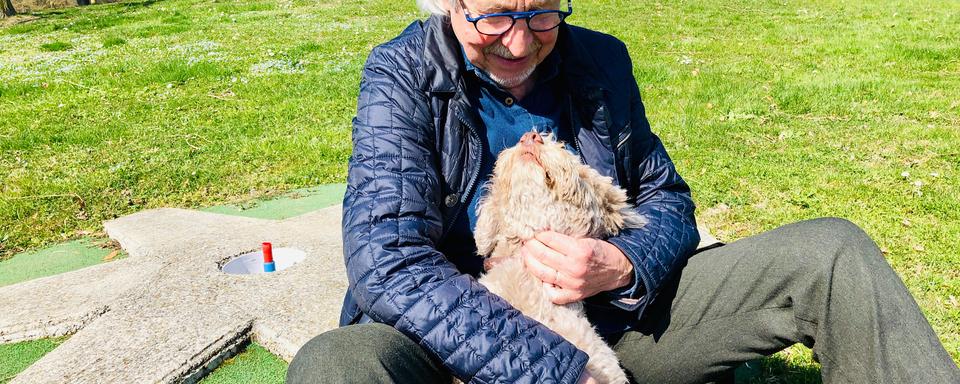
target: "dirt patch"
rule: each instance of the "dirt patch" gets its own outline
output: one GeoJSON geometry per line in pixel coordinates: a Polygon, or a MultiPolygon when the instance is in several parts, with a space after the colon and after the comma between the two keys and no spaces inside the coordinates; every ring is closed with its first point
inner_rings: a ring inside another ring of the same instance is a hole
{"type": "Polygon", "coordinates": [[[33,21],[39,19],[39,17],[31,15],[15,15],[11,17],[0,18],[0,28],[3,28],[11,26],[25,23],[33,21]]]}
{"type": "Polygon", "coordinates": [[[39,11],[49,9],[63,8],[68,7],[77,6],[77,0],[12,0],[13,8],[19,13],[25,13],[39,11]]]}
{"type": "MultiPolygon", "coordinates": [[[[19,13],[27,13],[51,9],[55,9],[78,6],[78,0],[12,0],[13,8],[19,13]]],[[[99,3],[111,3],[118,2],[121,0],[90,0],[89,2],[91,5],[99,3]]]]}

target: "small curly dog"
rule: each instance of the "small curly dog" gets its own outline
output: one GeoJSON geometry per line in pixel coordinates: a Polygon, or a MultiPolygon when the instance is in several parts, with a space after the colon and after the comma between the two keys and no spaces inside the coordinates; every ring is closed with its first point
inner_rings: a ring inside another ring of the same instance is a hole
{"type": "Polygon", "coordinates": [[[523,242],[534,237],[535,233],[549,229],[570,236],[604,239],[617,234],[624,228],[637,228],[644,225],[644,219],[632,210],[625,192],[595,170],[584,164],[551,135],[545,136],[531,132],[524,135],[518,144],[499,153],[486,194],[478,206],[478,219],[474,235],[480,255],[485,258],[486,273],[478,280],[492,292],[505,299],[526,315],[542,323],[588,354],[589,360],[586,368],[598,381],[606,383],[628,383],[627,377],[620,367],[614,351],[604,342],[587,319],[581,302],[558,306],[551,302],[541,281],[525,269],[519,254],[523,242]]]}

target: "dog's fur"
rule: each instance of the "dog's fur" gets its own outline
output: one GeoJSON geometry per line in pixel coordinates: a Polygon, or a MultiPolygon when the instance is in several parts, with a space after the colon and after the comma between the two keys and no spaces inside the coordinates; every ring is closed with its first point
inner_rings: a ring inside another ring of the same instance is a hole
{"type": "Polygon", "coordinates": [[[551,230],[571,236],[603,239],[619,233],[621,229],[641,227],[645,221],[629,206],[625,192],[595,170],[584,164],[551,136],[545,136],[543,142],[530,145],[518,144],[500,153],[486,194],[478,207],[478,220],[474,234],[479,254],[497,263],[484,263],[491,267],[478,281],[494,293],[502,297],[523,313],[552,329],[589,355],[587,370],[601,383],[626,383],[627,379],[612,349],[601,339],[587,319],[581,302],[564,305],[552,304],[541,281],[525,270],[518,252],[523,243],[540,231],[551,230]]]}

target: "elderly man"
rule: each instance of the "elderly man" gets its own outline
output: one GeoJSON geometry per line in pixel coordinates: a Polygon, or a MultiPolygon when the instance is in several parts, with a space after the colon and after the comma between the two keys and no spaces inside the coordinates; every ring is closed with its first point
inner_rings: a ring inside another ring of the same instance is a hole
{"type": "Polygon", "coordinates": [[[742,362],[770,354],[799,342],[813,347],[826,382],[958,383],[960,374],[906,289],[865,233],[846,220],[824,219],[794,224],[723,246],[694,253],[699,240],[689,188],[677,173],[658,136],[651,134],[625,45],[611,36],[564,24],[573,11],[569,0],[422,0],[420,6],[434,14],[424,22],[416,21],[396,38],[372,50],[361,83],[343,215],[344,249],[349,281],[339,329],[318,336],[302,348],[289,367],[289,382],[450,382],[453,377],[476,383],[593,382],[583,369],[588,357],[554,332],[525,316],[475,282],[482,268],[471,233],[476,221],[475,207],[498,152],[511,145],[532,128],[557,135],[588,164],[624,187],[649,225],[606,239],[582,239],[546,231],[527,241],[522,251],[527,267],[544,282],[555,285],[551,300],[560,304],[584,299],[589,319],[614,348],[627,372],[639,383],[688,383],[718,380],[742,362]]]}

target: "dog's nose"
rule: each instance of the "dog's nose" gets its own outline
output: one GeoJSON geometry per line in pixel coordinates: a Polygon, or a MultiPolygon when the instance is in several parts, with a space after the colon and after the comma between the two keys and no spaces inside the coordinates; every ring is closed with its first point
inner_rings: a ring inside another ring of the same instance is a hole
{"type": "Polygon", "coordinates": [[[521,137],[520,142],[523,146],[531,146],[535,144],[543,144],[543,139],[538,133],[534,132],[527,132],[521,137]]]}

